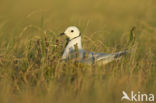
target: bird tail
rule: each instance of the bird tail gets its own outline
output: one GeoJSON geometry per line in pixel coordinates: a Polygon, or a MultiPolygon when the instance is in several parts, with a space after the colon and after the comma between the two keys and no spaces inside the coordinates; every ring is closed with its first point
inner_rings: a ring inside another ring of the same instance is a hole
{"type": "Polygon", "coordinates": [[[103,64],[106,64],[115,60],[117,60],[124,56],[130,52],[129,50],[124,50],[126,51],[122,51],[114,53],[101,56],[98,58],[96,58],[96,62],[99,62],[103,64]]]}
{"type": "Polygon", "coordinates": [[[131,52],[128,50],[124,50],[126,51],[122,51],[115,53],[112,54],[114,59],[117,59],[131,52]]]}

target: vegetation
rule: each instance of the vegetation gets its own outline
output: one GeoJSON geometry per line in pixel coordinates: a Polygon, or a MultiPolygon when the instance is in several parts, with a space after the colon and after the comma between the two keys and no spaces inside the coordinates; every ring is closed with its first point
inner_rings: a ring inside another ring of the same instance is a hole
{"type": "MultiPolygon", "coordinates": [[[[58,1],[43,0],[45,1],[37,0],[1,0],[0,3],[0,103],[80,103],[120,103],[123,90],[130,94],[130,91],[145,93],[151,93],[156,94],[156,18],[156,0],[120,0],[116,1],[112,0],[74,0],[58,1]],[[132,48],[132,53],[118,61],[115,61],[107,65],[88,65],[68,62],[68,63],[61,62],[60,60],[65,43],[66,43],[65,38],[58,37],[58,34],[64,31],[69,25],[74,25],[79,27],[82,33],[82,38],[83,46],[85,50],[109,53],[127,49],[128,48],[132,48]],[[135,34],[135,43],[133,40],[133,31],[135,34]],[[130,30],[134,25],[136,29],[130,30]]],[[[124,99],[123,103],[129,102],[124,99]]]]}

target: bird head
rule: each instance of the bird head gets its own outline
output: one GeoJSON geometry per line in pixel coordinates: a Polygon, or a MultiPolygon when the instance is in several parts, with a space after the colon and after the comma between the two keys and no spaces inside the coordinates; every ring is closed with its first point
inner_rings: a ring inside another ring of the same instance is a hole
{"type": "Polygon", "coordinates": [[[75,26],[71,26],[69,27],[65,30],[66,31],[60,34],[61,35],[65,35],[71,40],[72,39],[80,36],[80,30],[75,26]]]}

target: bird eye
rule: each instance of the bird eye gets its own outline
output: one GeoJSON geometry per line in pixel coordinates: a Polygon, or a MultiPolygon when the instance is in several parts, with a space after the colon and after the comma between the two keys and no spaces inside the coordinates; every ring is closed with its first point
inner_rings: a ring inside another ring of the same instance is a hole
{"type": "Polygon", "coordinates": [[[71,30],[71,32],[74,32],[74,30],[71,30]]]}

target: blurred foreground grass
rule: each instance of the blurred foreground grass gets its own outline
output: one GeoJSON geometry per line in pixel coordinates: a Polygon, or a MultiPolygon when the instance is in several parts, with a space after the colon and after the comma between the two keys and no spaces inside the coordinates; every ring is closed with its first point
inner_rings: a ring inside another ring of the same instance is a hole
{"type": "Polygon", "coordinates": [[[39,0],[16,0],[12,1],[6,0],[1,0],[0,3],[0,103],[46,103],[103,103],[120,103],[123,90],[128,92],[132,91],[146,93],[152,93],[156,94],[156,18],[156,0],[119,0],[115,1],[111,0],[78,0],[54,1],[47,0],[43,1],[39,0]],[[73,63],[64,64],[59,61],[63,47],[61,46],[55,46],[56,40],[59,33],[63,32],[66,27],[71,25],[78,26],[82,32],[82,39],[83,45],[86,50],[101,52],[113,52],[122,50],[126,48],[127,43],[131,27],[136,26],[136,40],[134,50],[131,54],[119,61],[111,63],[107,65],[101,66],[94,65],[92,66],[81,64],[71,64],[73,63]]]}

